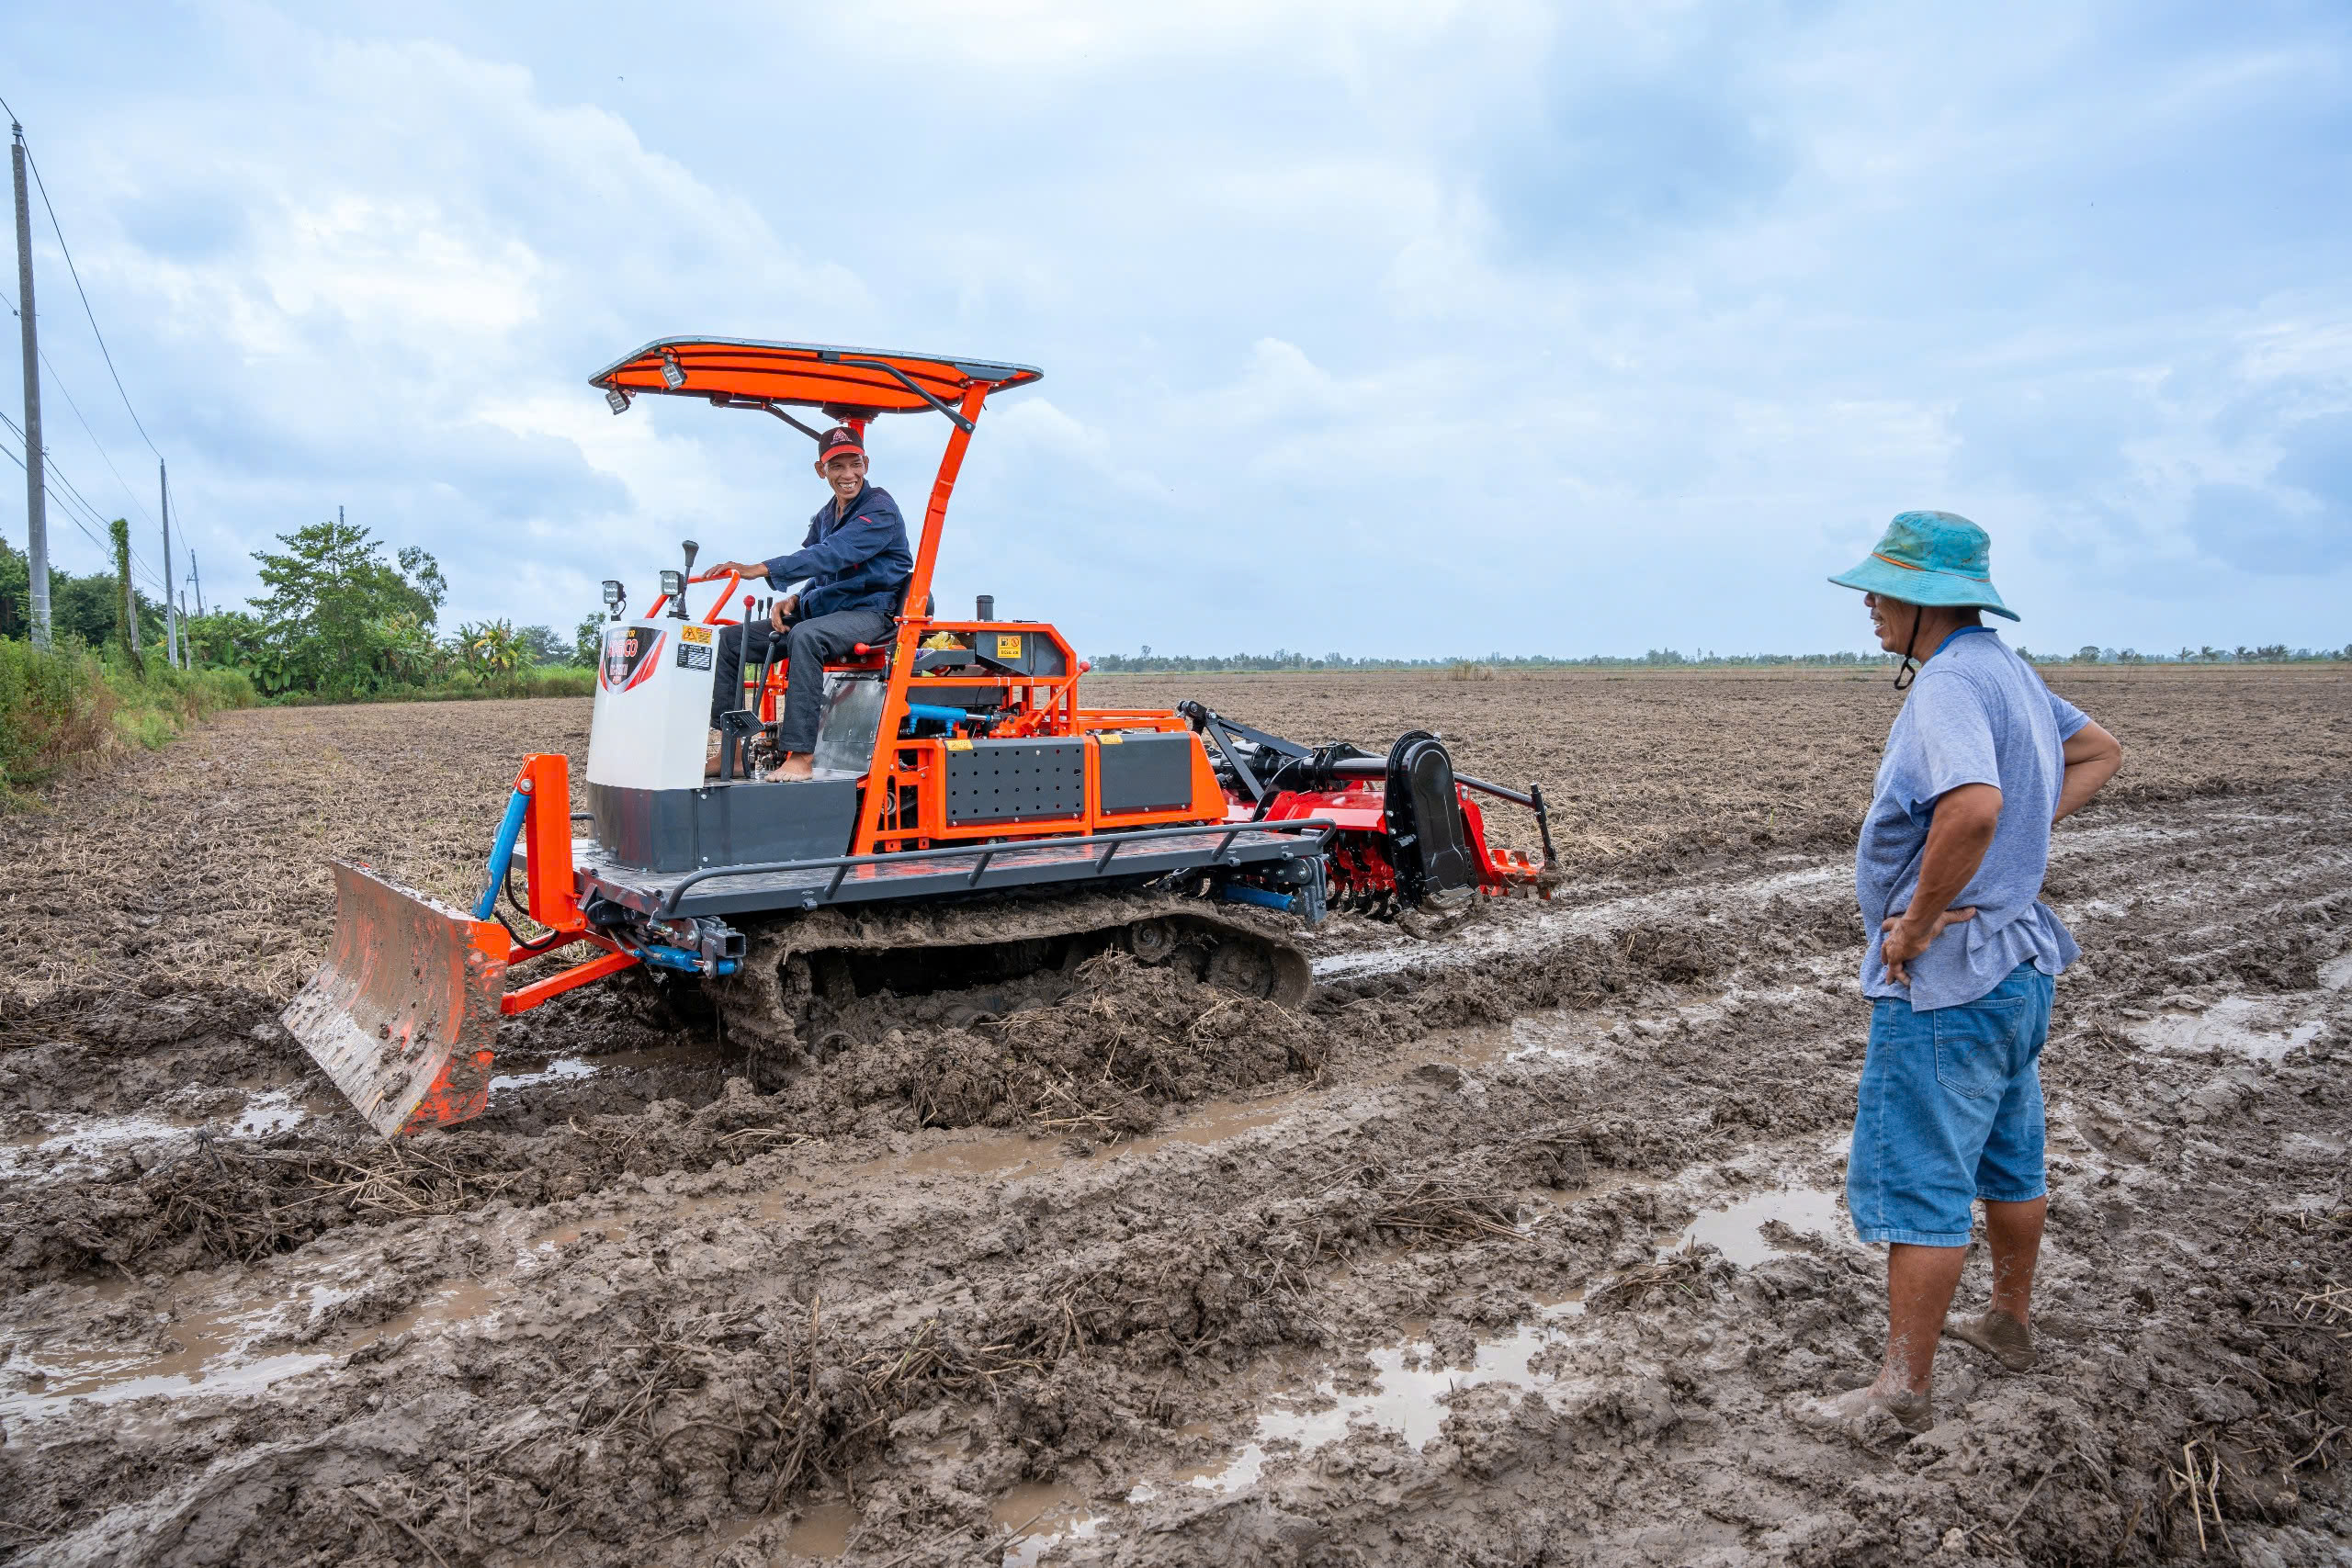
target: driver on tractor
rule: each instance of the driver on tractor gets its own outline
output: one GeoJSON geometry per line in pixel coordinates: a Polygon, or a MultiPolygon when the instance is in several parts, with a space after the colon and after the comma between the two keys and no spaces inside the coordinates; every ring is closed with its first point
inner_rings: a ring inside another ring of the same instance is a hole
{"type": "Polygon", "coordinates": [[[840,425],[823,434],[816,468],[833,493],[812,518],[801,549],[762,561],[720,563],[713,571],[764,580],[779,592],[797,581],[804,586],[775,602],[768,626],[749,626],[742,636],[718,638],[711,722],[714,732],[707,773],[718,773],[719,715],[741,704],[743,662],[768,660],[778,639],[785,644],[789,676],[776,741],[784,761],[767,776],[773,780],[797,781],[810,778],[823,691],[823,666],[850,655],[858,644],[881,645],[889,640],[914,565],[902,516],[889,493],[866,482],[867,460],[859,431],[840,425]]]}

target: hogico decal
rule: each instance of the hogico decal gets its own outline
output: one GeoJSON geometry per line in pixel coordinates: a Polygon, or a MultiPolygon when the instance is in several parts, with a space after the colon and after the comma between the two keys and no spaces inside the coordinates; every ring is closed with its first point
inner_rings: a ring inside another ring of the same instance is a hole
{"type": "Polygon", "coordinates": [[[690,625],[679,628],[680,645],[677,650],[676,662],[682,670],[707,670],[713,668],[714,639],[712,630],[707,626],[690,625]]]}
{"type": "Polygon", "coordinates": [[[626,691],[644,682],[656,666],[656,660],[666,635],[663,631],[630,626],[614,626],[606,629],[599,671],[599,684],[611,691],[626,691]]]}

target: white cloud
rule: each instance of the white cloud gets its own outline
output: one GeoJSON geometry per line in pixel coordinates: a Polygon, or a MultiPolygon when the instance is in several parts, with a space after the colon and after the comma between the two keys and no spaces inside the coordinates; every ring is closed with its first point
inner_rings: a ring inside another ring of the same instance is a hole
{"type": "MultiPolygon", "coordinates": [[[[819,500],[802,441],[772,422],[653,399],[615,420],[583,378],[643,340],[686,332],[947,348],[1045,365],[1047,383],[989,412],[958,488],[942,592],[986,589],[1095,647],[1325,647],[1414,653],[1855,645],[1848,605],[1815,587],[1903,506],[1945,505],[1980,516],[2033,644],[2343,640],[2352,568],[2329,547],[2352,504],[2316,447],[2352,402],[2352,288],[2341,276],[2344,40],[2315,23],[2216,12],[2152,19],[2084,6],[1923,14],[1871,6],[1216,4],[1190,7],[914,3],[828,13],[475,7],[154,10],[143,32],[60,13],[29,30],[24,113],[120,363],[174,468],[213,589],[236,591],[243,553],[343,502],[390,541],[434,547],[451,570],[454,613],[569,625],[608,574],[642,583],[686,532],[735,554],[790,544],[819,500]],[[2264,570],[2288,540],[2312,552],[2301,574],[2264,570]]],[[[876,432],[876,472],[917,514],[944,428],[908,420],[876,432]]],[[[77,339],[43,253],[51,354],[95,414],[105,372],[77,339]]],[[[58,434],[58,455],[87,483],[102,465],[58,434]]],[[[110,451],[144,450],[100,416],[110,451]]]]}

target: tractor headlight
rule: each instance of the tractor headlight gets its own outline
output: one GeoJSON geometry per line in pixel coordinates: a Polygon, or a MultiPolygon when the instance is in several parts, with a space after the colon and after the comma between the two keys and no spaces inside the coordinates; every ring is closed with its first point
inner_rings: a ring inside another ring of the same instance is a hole
{"type": "Polygon", "coordinates": [[[602,599],[607,609],[617,613],[625,600],[625,591],[623,583],[616,580],[605,580],[602,583],[602,599]]]}
{"type": "Polygon", "coordinates": [[[662,593],[674,601],[682,599],[685,586],[685,573],[676,570],[666,570],[659,573],[662,593]]]}
{"type": "Polygon", "coordinates": [[[662,362],[662,375],[665,386],[673,392],[684,387],[687,376],[673,354],[664,352],[662,362]]]}
{"type": "Polygon", "coordinates": [[[607,389],[606,400],[613,413],[616,415],[626,412],[630,405],[630,398],[627,391],[616,386],[607,389]]]}

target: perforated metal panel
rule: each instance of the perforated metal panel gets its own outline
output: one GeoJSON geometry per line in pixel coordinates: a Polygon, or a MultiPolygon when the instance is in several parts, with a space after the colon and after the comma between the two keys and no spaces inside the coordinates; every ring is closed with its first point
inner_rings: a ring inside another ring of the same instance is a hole
{"type": "Polygon", "coordinates": [[[1099,765],[1101,806],[1105,814],[1169,809],[1191,805],[1193,756],[1198,741],[1190,732],[1132,732],[1102,736],[1099,765]]]}
{"type": "Polygon", "coordinates": [[[1085,741],[1066,739],[1029,740],[978,740],[945,751],[945,817],[950,825],[1080,818],[1084,810],[1085,741]]]}

